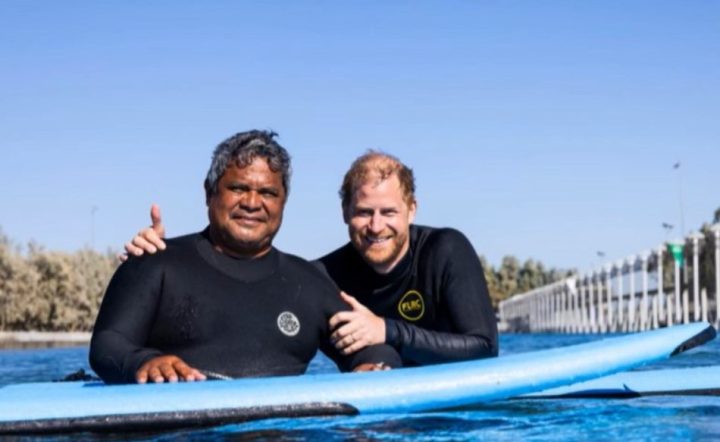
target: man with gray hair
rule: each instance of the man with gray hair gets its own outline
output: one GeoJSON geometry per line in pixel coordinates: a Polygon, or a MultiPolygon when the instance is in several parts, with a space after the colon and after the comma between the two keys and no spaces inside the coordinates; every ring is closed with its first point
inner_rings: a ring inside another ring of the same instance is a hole
{"type": "MultiPolygon", "coordinates": [[[[344,221],[348,228],[349,242],[315,262],[343,292],[342,297],[353,309],[339,313],[330,318],[331,338],[336,348],[344,354],[353,354],[371,345],[388,344],[400,353],[404,367],[498,356],[497,327],[481,263],[470,241],[459,231],[449,228],[437,228],[413,224],[417,207],[413,170],[394,156],[372,150],[356,159],[346,174],[340,190],[344,221]]],[[[157,206],[152,206],[152,226],[143,230],[125,246],[128,254],[154,253],[164,248],[164,229],[157,206]]]]}
{"type": "Polygon", "coordinates": [[[319,347],[342,369],[370,370],[380,367],[401,365],[397,353],[387,345],[373,345],[351,355],[342,354],[330,342],[329,318],[347,308],[334,286],[307,261],[272,248],[272,241],[280,226],[289,188],[290,159],[285,149],[276,142],[272,132],[247,131],[228,138],[217,147],[204,184],[210,224],[204,231],[168,240],[166,253],[129,259],[117,270],[108,287],[94,328],[90,352],[91,367],[107,383],[196,381],[213,378],[302,374],[319,347]]]}

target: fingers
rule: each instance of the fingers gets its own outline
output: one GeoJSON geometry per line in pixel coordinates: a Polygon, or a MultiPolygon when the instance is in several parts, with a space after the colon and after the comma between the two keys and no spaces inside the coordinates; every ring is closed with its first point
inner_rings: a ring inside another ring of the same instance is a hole
{"type": "Polygon", "coordinates": [[[355,298],[343,291],[340,291],[340,295],[342,299],[348,303],[351,303],[355,298]]]}
{"type": "Polygon", "coordinates": [[[165,250],[166,247],[165,243],[155,230],[151,228],[145,228],[138,232],[138,234],[128,243],[124,247],[126,252],[130,255],[137,256],[141,256],[145,253],[153,254],[160,250],[165,250]]]}
{"type": "Polygon", "coordinates": [[[144,384],[147,382],[148,376],[148,369],[147,369],[144,364],[136,373],[136,382],[139,384],[144,384]]]}
{"type": "Polygon", "coordinates": [[[127,260],[129,256],[127,252],[125,253],[121,253],[117,254],[117,258],[121,263],[126,261],[127,260]]]}
{"type": "Polygon", "coordinates": [[[152,363],[156,360],[154,359],[145,364],[144,369],[142,368],[139,370],[144,373],[144,377],[141,373],[135,377],[139,379],[144,378],[146,382],[139,382],[142,383],[149,382],[160,383],[164,382],[165,379],[160,368],[161,362],[152,363]]]}
{"type": "Polygon", "coordinates": [[[144,240],[161,250],[165,250],[166,247],[161,235],[153,228],[148,228],[142,230],[139,234],[144,240]]]}
{"type": "Polygon", "coordinates": [[[351,371],[355,372],[381,371],[386,371],[391,369],[391,367],[383,362],[377,363],[364,363],[357,366],[351,371]]]}
{"type": "Polygon", "coordinates": [[[348,322],[353,318],[352,312],[345,311],[337,313],[330,318],[329,325],[330,329],[333,330],[341,324],[348,322]]]}
{"type": "Polygon", "coordinates": [[[151,216],[152,227],[156,227],[158,225],[162,223],[160,209],[158,205],[154,203],[151,206],[150,216],[151,216]]]}
{"type": "Polygon", "coordinates": [[[127,254],[130,255],[136,256],[140,256],[144,254],[144,250],[141,248],[135,246],[132,242],[129,242],[124,245],[124,248],[127,254]]]}
{"type": "Polygon", "coordinates": [[[354,353],[368,346],[368,342],[362,339],[358,339],[351,344],[339,350],[344,355],[349,355],[354,353]]]}
{"type": "Polygon", "coordinates": [[[188,365],[178,357],[169,355],[154,358],[144,363],[136,373],[136,381],[141,384],[152,382],[156,383],[186,381],[201,381],[206,379],[206,376],[188,365]]]}
{"type": "Polygon", "coordinates": [[[166,363],[159,366],[158,369],[160,372],[161,376],[153,378],[154,382],[159,383],[165,381],[165,380],[169,382],[174,383],[178,381],[178,374],[174,366],[168,363],[166,363]]]}
{"type": "Polygon", "coordinates": [[[358,331],[359,325],[355,322],[348,319],[340,322],[342,325],[333,331],[330,337],[331,341],[337,342],[346,338],[350,335],[358,331]]]}
{"type": "Polygon", "coordinates": [[[341,297],[346,303],[350,305],[353,310],[357,310],[365,307],[358,301],[353,297],[342,291],[340,293],[341,297]]]}
{"type": "Polygon", "coordinates": [[[157,204],[153,203],[151,206],[150,216],[151,218],[151,228],[157,233],[159,237],[165,237],[165,230],[161,217],[160,208],[157,204]]]}
{"type": "Polygon", "coordinates": [[[191,372],[189,376],[184,379],[187,381],[204,381],[207,379],[206,375],[205,375],[198,370],[196,369],[191,369],[191,372]]]}
{"type": "Polygon", "coordinates": [[[157,247],[149,241],[145,239],[144,234],[148,231],[152,231],[152,229],[145,229],[139,232],[138,235],[133,238],[132,243],[134,246],[149,254],[153,254],[157,252],[157,247]]]}
{"type": "Polygon", "coordinates": [[[190,382],[198,380],[205,380],[206,376],[201,373],[197,370],[189,366],[181,360],[178,360],[174,365],[174,369],[179,375],[182,380],[190,382]]]}
{"type": "Polygon", "coordinates": [[[365,333],[354,324],[350,323],[335,331],[331,337],[331,341],[333,341],[335,348],[345,355],[353,353],[365,347],[371,343],[366,333],[365,333]]]}

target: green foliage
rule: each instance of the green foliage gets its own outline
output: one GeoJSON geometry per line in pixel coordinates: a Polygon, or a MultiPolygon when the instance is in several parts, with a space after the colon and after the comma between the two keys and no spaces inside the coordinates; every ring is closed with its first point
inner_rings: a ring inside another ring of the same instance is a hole
{"type": "MultiPolygon", "coordinates": [[[[517,258],[510,256],[505,256],[499,269],[495,270],[488,264],[484,257],[480,257],[487,281],[493,306],[497,308],[499,302],[514,295],[523,293],[568,277],[573,274],[573,271],[555,269],[545,270],[542,263],[528,260],[520,267],[517,258]]],[[[716,293],[715,262],[715,239],[710,224],[703,224],[699,231],[704,237],[700,242],[699,261],[698,265],[699,271],[700,287],[708,289],[708,293],[716,293]]],[[[683,276],[682,287],[691,287],[693,283],[693,248],[689,240],[684,249],[684,255],[685,263],[681,271],[683,276]]],[[[663,286],[666,291],[674,287],[674,260],[671,254],[666,252],[662,254],[663,277],[663,286]]],[[[657,258],[649,262],[649,271],[656,271],[658,265],[657,258]]],[[[720,223],[720,207],[713,214],[713,224],[720,223]]]]}
{"type": "MultiPolygon", "coordinates": [[[[707,289],[709,293],[717,293],[715,272],[716,268],[715,263],[715,237],[710,224],[703,224],[699,232],[705,237],[699,243],[700,246],[698,268],[699,266],[699,286],[707,289]]],[[[718,218],[720,215],[720,207],[715,213],[715,223],[720,222],[718,218]]],[[[693,272],[689,271],[688,279],[692,284],[693,272]]],[[[691,264],[692,262],[692,256],[689,257],[691,264]]],[[[692,246],[686,248],[692,250],[692,246]]]]}
{"type": "Polygon", "coordinates": [[[480,255],[480,260],[483,267],[493,307],[497,308],[499,302],[517,294],[523,293],[559,280],[570,275],[571,271],[555,269],[546,270],[542,263],[531,259],[526,260],[521,267],[516,257],[510,255],[503,257],[500,267],[496,269],[491,266],[484,257],[480,255]]]}
{"type": "Polygon", "coordinates": [[[86,249],[74,253],[48,252],[33,244],[28,245],[28,254],[22,254],[19,247],[14,247],[11,241],[0,230],[0,330],[13,331],[33,330],[46,331],[86,331],[91,329],[104,291],[117,265],[117,260],[112,253],[102,254],[86,249]]]}

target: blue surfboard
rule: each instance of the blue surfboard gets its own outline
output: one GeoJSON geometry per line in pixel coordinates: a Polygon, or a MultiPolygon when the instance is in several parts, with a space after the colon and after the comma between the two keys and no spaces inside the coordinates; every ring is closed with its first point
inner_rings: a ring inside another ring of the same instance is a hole
{"type": "Polygon", "coordinates": [[[712,339],[717,332],[708,323],[694,323],[571,346],[487,359],[377,372],[246,379],[186,383],[109,386],[96,382],[40,383],[11,385],[0,388],[0,434],[155,429],[190,426],[217,425],[263,418],[371,413],[420,412],[457,408],[521,395],[588,380],[664,359],[712,339]]]}
{"type": "Polygon", "coordinates": [[[720,365],[695,367],[634,371],[620,373],[583,382],[546,390],[522,396],[522,398],[631,398],[643,396],[670,395],[720,395],[720,365]]]}

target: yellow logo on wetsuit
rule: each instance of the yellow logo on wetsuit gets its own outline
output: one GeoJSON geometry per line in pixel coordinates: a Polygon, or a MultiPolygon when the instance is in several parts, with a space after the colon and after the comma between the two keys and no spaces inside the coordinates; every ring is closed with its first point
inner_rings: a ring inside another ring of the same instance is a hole
{"type": "Polygon", "coordinates": [[[398,304],[398,312],[403,318],[409,321],[416,321],[422,318],[425,308],[423,299],[420,293],[414,290],[410,290],[403,295],[398,304]]]}

